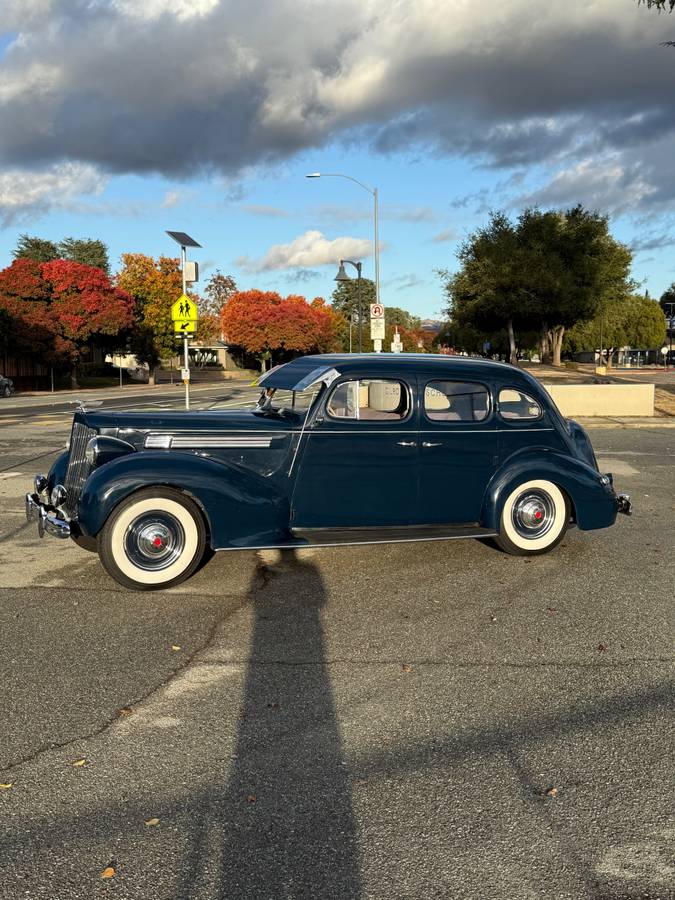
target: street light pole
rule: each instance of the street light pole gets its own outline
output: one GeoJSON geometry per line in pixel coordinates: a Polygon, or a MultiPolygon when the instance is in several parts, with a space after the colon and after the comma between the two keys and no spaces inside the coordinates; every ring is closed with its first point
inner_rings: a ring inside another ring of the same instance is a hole
{"type": "Polygon", "coordinates": [[[376,302],[380,304],[380,275],[379,252],[379,202],[378,187],[370,188],[365,184],[351,176],[341,173],[326,173],[316,172],[305,175],[309,178],[332,177],[340,177],[351,181],[358,185],[369,193],[373,198],[374,244],[375,276],[375,286],[376,302]]]}
{"type": "MultiPolygon", "coordinates": [[[[187,254],[186,247],[181,245],[181,263],[182,285],[182,294],[185,295],[187,290],[186,271],[187,254]]],[[[184,368],[189,370],[189,353],[187,332],[183,337],[184,368]]],[[[190,410],[189,384],[189,380],[185,380],[185,406],[186,410],[190,410]]]]}

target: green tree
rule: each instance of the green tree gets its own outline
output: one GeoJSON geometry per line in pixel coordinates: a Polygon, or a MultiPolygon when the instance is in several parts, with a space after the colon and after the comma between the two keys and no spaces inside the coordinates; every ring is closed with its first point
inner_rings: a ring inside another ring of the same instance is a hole
{"type": "Polygon", "coordinates": [[[58,253],[61,258],[102,269],[105,273],[109,274],[109,263],[107,246],[99,239],[79,239],[68,237],[60,241],[58,245],[58,253]]]}
{"type": "Polygon", "coordinates": [[[675,315],[675,282],[673,282],[660,297],[659,304],[665,315],[675,315]],[[669,314],[669,308],[671,311],[669,314]]]}
{"type": "MultiPolygon", "coordinates": [[[[352,278],[351,280],[338,282],[331,296],[331,301],[333,308],[347,319],[352,315],[358,316],[358,278],[352,278]]],[[[369,306],[376,302],[376,293],[374,280],[366,278],[361,278],[361,306],[364,320],[369,318],[369,306]]]]}
{"type": "Polygon", "coordinates": [[[580,205],[571,209],[545,212],[535,209],[524,210],[514,225],[503,213],[493,213],[487,226],[479,229],[464,242],[458,253],[462,268],[456,274],[440,271],[450,301],[448,313],[459,326],[471,325],[486,334],[504,326],[508,335],[510,361],[516,361],[516,334],[538,330],[541,336],[542,360],[550,347],[553,365],[559,365],[565,330],[593,317],[601,306],[626,295],[632,287],[629,277],[631,252],[609,235],[607,217],[585,210],[580,205]]]}
{"type": "Polygon", "coordinates": [[[12,256],[16,259],[23,258],[31,259],[38,263],[49,262],[59,258],[59,250],[58,246],[55,242],[35,236],[26,234],[22,234],[19,238],[16,246],[12,252],[12,256]]]}
{"type": "Polygon", "coordinates": [[[478,229],[465,240],[457,252],[462,268],[454,275],[443,269],[439,272],[450,302],[448,312],[453,321],[460,327],[470,326],[485,334],[505,327],[508,336],[510,361],[515,364],[517,357],[515,334],[517,327],[530,324],[536,312],[536,298],[532,296],[531,287],[530,261],[522,245],[517,227],[502,212],[493,212],[486,226],[478,229]]]}
{"type": "Polygon", "coordinates": [[[566,338],[566,346],[572,353],[583,350],[594,351],[602,348],[607,357],[607,364],[611,366],[613,354],[617,350],[624,347],[648,349],[661,346],[665,340],[666,332],[665,319],[659,304],[647,296],[629,295],[607,304],[593,319],[576,325],[570,330],[566,338]]]}
{"type": "Polygon", "coordinates": [[[398,325],[409,331],[416,331],[420,329],[421,325],[421,319],[413,315],[404,309],[393,306],[385,306],[385,326],[392,326],[398,325]]]}

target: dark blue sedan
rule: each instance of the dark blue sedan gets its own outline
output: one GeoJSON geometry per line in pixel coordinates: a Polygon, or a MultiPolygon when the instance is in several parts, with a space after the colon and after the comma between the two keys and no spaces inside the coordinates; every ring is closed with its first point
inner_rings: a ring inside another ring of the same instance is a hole
{"type": "Polygon", "coordinates": [[[357,354],[305,356],[271,370],[259,378],[260,398],[250,410],[150,413],[76,412],[69,449],[26,497],[27,517],[37,520],[39,533],[74,538],[80,545],[97,551],[108,573],[124,586],[140,590],[169,587],[192,575],[209,547],[215,551],[464,538],[491,538],[507,553],[532,556],[555,548],[572,522],[583,531],[611,526],[619,512],[630,513],[629,497],[615,493],[611,474],[600,474],[588,435],[580,425],[563,417],[540,382],[516,367],[483,360],[437,355],[357,354]]]}

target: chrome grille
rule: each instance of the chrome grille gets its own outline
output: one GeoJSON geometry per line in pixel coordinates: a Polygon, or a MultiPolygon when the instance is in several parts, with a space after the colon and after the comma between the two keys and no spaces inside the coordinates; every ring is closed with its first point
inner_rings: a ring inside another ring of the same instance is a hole
{"type": "Polygon", "coordinates": [[[96,435],[96,431],[80,422],[74,422],[70,442],[70,452],[68,466],[65,479],[66,496],[65,509],[69,516],[76,515],[78,502],[82,489],[90,471],[90,467],[85,458],[85,450],[90,439],[96,435]]]}

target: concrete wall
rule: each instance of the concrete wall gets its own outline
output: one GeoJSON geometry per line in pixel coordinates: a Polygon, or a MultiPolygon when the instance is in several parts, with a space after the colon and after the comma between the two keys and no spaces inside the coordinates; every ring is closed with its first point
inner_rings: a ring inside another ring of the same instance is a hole
{"type": "Polygon", "coordinates": [[[583,417],[614,416],[619,417],[654,416],[654,384],[562,384],[560,385],[543,385],[554,400],[563,415],[570,417],[583,417]]]}

